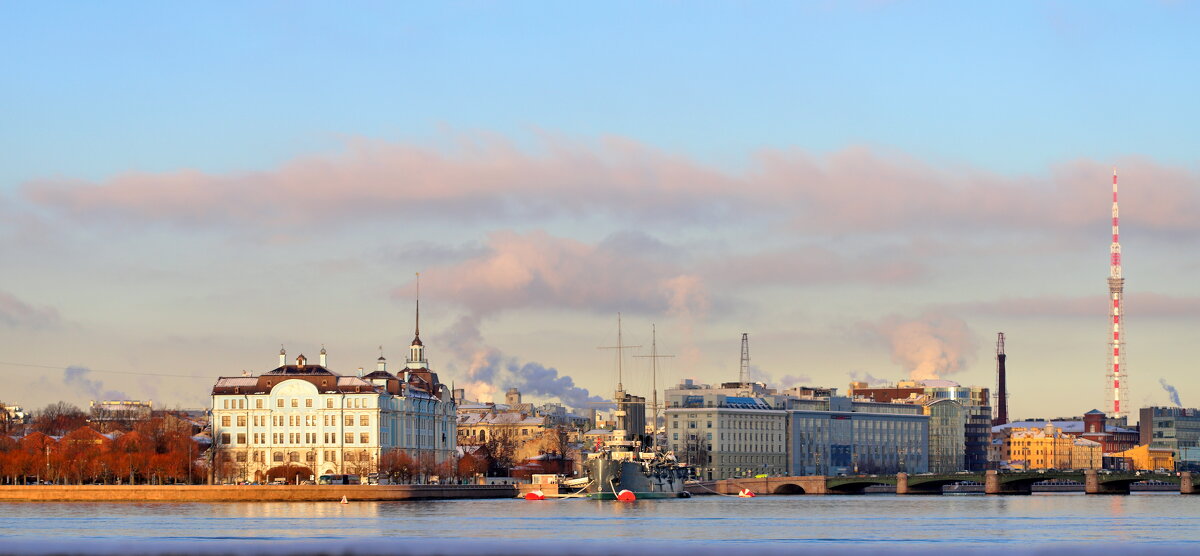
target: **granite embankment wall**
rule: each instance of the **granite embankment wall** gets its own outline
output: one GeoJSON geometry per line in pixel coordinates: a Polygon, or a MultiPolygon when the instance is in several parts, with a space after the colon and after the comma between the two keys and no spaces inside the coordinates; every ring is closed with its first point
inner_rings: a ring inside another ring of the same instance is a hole
{"type": "Polygon", "coordinates": [[[305,485],[295,486],[223,485],[136,486],[127,485],[31,485],[27,486],[0,486],[0,501],[79,501],[84,502],[107,501],[208,502],[339,501],[344,496],[350,501],[380,501],[448,499],[511,498],[516,496],[517,490],[513,485],[305,485]]]}

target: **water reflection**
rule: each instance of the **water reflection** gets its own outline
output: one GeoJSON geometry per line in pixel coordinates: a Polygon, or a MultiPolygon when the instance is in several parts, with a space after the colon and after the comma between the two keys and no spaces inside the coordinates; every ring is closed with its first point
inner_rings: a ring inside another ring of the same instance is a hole
{"type": "Polygon", "coordinates": [[[564,539],[595,542],[654,540],[663,542],[748,544],[797,543],[855,546],[891,543],[966,547],[1002,544],[1106,542],[1172,543],[1197,541],[1193,525],[1200,516],[1200,498],[1167,493],[1129,496],[1091,496],[1064,494],[1004,497],[976,496],[784,496],[743,499],[727,497],[699,497],[688,500],[648,500],[626,503],[579,500],[530,502],[515,500],[399,502],[159,503],[21,503],[0,505],[0,539],[38,539],[221,542],[383,539],[439,541],[450,539],[486,541],[564,539]]]}

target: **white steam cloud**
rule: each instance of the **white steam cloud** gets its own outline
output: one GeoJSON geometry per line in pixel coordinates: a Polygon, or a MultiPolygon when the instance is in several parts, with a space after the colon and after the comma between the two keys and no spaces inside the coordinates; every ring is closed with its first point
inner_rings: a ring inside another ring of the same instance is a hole
{"type": "Polygon", "coordinates": [[[902,366],[912,380],[938,379],[943,375],[962,371],[968,360],[974,358],[977,347],[967,324],[959,318],[943,314],[927,313],[915,319],[893,315],[867,326],[890,346],[892,361],[902,366]]]}

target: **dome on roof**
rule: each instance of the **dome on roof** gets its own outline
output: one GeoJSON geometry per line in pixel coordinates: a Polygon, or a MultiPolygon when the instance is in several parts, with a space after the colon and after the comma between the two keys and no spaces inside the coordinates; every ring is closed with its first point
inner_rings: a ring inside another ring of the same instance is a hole
{"type": "Polygon", "coordinates": [[[416,346],[423,346],[423,342],[420,340],[419,336],[415,336],[413,341],[411,345],[416,346]]]}

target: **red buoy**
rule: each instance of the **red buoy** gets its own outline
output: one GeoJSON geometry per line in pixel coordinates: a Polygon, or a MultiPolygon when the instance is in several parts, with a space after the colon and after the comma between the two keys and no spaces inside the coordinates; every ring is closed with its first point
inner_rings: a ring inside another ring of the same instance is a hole
{"type": "Polygon", "coordinates": [[[751,498],[756,496],[751,490],[747,488],[748,489],[742,489],[737,496],[744,498],[751,498]]]}
{"type": "Polygon", "coordinates": [[[542,490],[534,490],[526,493],[524,499],[527,500],[545,500],[545,496],[542,490]]]}
{"type": "Polygon", "coordinates": [[[621,490],[617,495],[617,501],[629,502],[636,501],[636,495],[632,492],[628,490],[621,490]]]}

